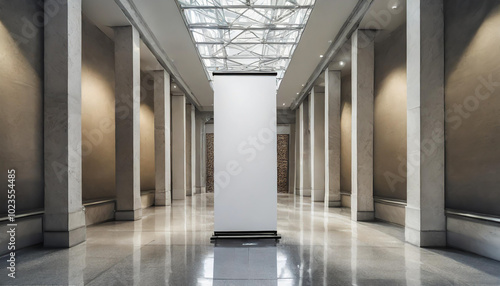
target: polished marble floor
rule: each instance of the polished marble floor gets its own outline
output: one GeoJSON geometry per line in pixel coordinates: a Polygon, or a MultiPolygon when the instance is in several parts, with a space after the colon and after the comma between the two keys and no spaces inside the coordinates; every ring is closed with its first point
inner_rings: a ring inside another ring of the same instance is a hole
{"type": "Polygon", "coordinates": [[[323,203],[316,203],[291,195],[278,195],[278,229],[283,237],[278,244],[271,241],[235,241],[213,245],[209,239],[213,230],[213,196],[208,194],[190,196],[186,201],[175,201],[172,207],[160,207],[145,209],[143,220],[132,222],[109,222],[87,228],[87,242],[70,249],[57,250],[34,247],[17,252],[17,279],[6,279],[5,257],[1,257],[0,284],[33,285],[244,285],[500,285],[500,262],[456,250],[444,249],[422,249],[403,243],[403,229],[386,223],[355,223],[350,221],[348,209],[324,209],[323,203]]]}

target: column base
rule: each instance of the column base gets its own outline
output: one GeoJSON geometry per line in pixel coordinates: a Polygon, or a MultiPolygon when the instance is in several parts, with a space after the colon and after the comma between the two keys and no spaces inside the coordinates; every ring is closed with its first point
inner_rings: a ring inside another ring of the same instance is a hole
{"type": "Polygon", "coordinates": [[[206,187],[201,187],[201,193],[206,193],[206,187]]]}
{"type": "Polygon", "coordinates": [[[175,200],[185,200],[186,194],[186,190],[184,189],[175,189],[171,190],[173,191],[172,199],[175,200]]]}
{"type": "Polygon", "coordinates": [[[171,204],[171,197],[170,192],[158,192],[156,193],[155,194],[155,206],[170,206],[171,204]]]}
{"type": "Polygon", "coordinates": [[[310,189],[302,189],[301,191],[301,195],[304,197],[311,197],[312,190],[310,189]]]}
{"type": "Polygon", "coordinates": [[[313,201],[316,202],[324,202],[325,200],[325,194],[324,190],[318,189],[313,189],[311,192],[312,196],[311,196],[313,201]]]}
{"type": "Polygon", "coordinates": [[[196,187],[194,190],[194,194],[200,194],[201,192],[201,187],[196,187]]]}
{"type": "Polygon", "coordinates": [[[340,200],[336,201],[329,201],[328,204],[329,207],[341,207],[342,205],[340,200]]]}
{"type": "Polygon", "coordinates": [[[411,244],[415,245],[419,247],[446,247],[446,231],[421,231],[413,229],[409,227],[405,227],[405,241],[411,244]]]}
{"type": "Polygon", "coordinates": [[[76,229],[68,231],[44,231],[44,247],[53,248],[67,248],[72,247],[86,241],[86,226],[83,226],[76,229]]]}
{"type": "Polygon", "coordinates": [[[352,211],[351,214],[351,220],[354,221],[372,221],[375,219],[374,212],[375,211],[352,211]]]}
{"type": "Polygon", "coordinates": [[[142,215],[142,209],[136,209],[138,210],[124,211],[118,211],[118,209],[115,213],[115,220],[118,221],[133,221],[141,219],[142,215]]]}

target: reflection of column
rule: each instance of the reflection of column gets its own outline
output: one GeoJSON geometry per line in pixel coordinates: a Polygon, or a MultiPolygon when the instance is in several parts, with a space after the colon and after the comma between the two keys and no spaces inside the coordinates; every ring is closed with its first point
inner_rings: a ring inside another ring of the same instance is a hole
{"type": "Polygon", "coordinates": [[[355,222],[351,222],[351,275],[351,285],[358,285],[357,275],[358,263],[359,262],[363,262],[358,260],[358,240],[357,223],[355,222]]]}
{"type": "Polygon", "coordinates": [[[172,198],[175,200],[184,200],[186,195],[186,121],[186,103],[185,96],[173,95],[171,104],[172,120],[172,198]]]}
{"type": "Polygon", "coordinates": [[[226,240],[222,240],[218,241],[214,248],[214,258],[213,281],[232,281],[227,285],[247,285],[248,280],[265,281],[268,283],[260,283],[267,285],[277,285],[278,280],[277,251],[276,242],[272,240],[264,240],[257,241],[250,246],[242,242],[226,240]]]}
{"type": "Polygon", "coordinates": [[[407,76],[408,80],[407,95],[407,151],[408,163],[411,167],[412,173],[408,173],[407,184],[407,198],[405,231],[406,241],[419,246],[446,246],[446,224],[444,208],[444,82],[444,45],[443,0],[417,0],[408,2],[408,36],[407,40],[408,54],[407,76]],[[426,148],[431,144],[433,148],[426,148]]]}
{"type": "Polygon", "coordinates": [[[154,105],[155,127],[155,205],[160,206],[167,206],[171,204],[171,176],[170,143],[170,76],[166,71],[162,70],[160,71],[155,71],[154,78],[154,105]]]}
{"type": "Polygon", "coordinates": [[[351,207],[351,219],[357,221],[374,220],[373,185],[373,117],[374,95],[374,32],[366,30],[356,30],[352,37],[352,143],[352,184],[351,207]]]}
{"type": "Polygon", "coordinates": [[[295,136],[295,124],[290,124],[289,146],[289,152],[288,179],[288,184],[289,188],[288,193],[293,194],[295,189],[295,143],[296,145],[295,136]]]}
{"type": "Polygon", "coordinates": [[[340,184],[340,134],[341,130],[340,126],[341,122],[340,118],[341,84],[341,72],[327,69],[325,72],[325,190],[329,208],[330,207],[341,207],[340,184]]]}
{"type": "Polygon", "coordinates": [[[44,229],[44,245],[51,247],[69,247],[83,242],[86,238],[85,217],[82,205],[81,130],[81,10],[81,1],[71,1],[65,0],[60,2],[60,11],[54,15],[45,27],[45,63],[44,120],[45,206],[44,229]]]}
{"type": "MultiPolygon", "coordinates": [[[[86,246],[82,244],[67,250],[64,254],[62,254],[64,258],[59,258],[67,263],[62,263],[60,267],[56,270],[58,275],[64,275],[67,281],[60,281],[59,283],[70,285],[84,285],[84,271],[86,267],[86,246]]],[[[41,284],[41,281],[36,281],[41,284]]],[[[49,278],[54,278],[52,277],[46,277],[49,278]]]]}
{"type": "Polygon", "coordinates": [[[132,26],[114,28],[115,42],[115,86],[116,110],[115,114],[116,128],[116,179],[117,201],[117,210],[115,214],[117,220],[135,220],[140,219],[142,214],[140,192],[140,102],[140,39],[138,31],[132,26]]]}
{"type": "Polygon", "coordinates": [[[192,105],[187,103],[186,107],[186,114],[185,112],[186,119],[186,123],[185,125],[186,129],[185,133],[186,139],[185,143],[186,157],[185,168],[186,166],[186,195],[191,197],[192,193],[192,156],[195,154],[192,154],[192,149],[191,145],[192,141],[192,105]]]}
{"type": "Polygon", "coordinates": [[[312,200],[316,202],[324,202],[325,198],[325,126],[325,94],[317,92],[313,87],[310,95],[311,111],[310,115],[311,137],[311,178],[312,200]]]}
{"type": "Polygon", "coordinates": [[[407,286],[418,286],[422,285],[421,276],[421,266],[422,266],[420,249],[414,247],[408,244],[405,244],[404,247],[405,269],[406,283],[407,286]]]}

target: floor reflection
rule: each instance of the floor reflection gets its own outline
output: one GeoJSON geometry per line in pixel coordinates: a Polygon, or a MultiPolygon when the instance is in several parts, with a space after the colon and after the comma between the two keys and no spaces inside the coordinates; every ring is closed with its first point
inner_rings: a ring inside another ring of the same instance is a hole
{"type": "Polygon", "coordinates": [[[209,241],[213,231],[213,195],[206,194],[189,197],[184,201],[175,201],[171,207],[161,207],[145,209],[143,220],[132,222],[109,222],[87,228],[87,242],[70,249],[47,249],[36,247],[17,251],[17,279],[7,280],[6,257],[0,258],[0,285],[218,285],[413,285],[500,285],[500,262],[456,250],[444,249],[423,249],[404,243],[404,233],[402,228],[381,222],[359,223],[351,222],[349,209],[330,208],[325,211],[322,203],[312,203],[309,198],[302,198],[291,195],[279,195],[278,200],[278,231],[283,237],[277,244],[273,240],[243,241],[219,241],[214,245],[209,241]]]}
{"type": "Polygon", "coordinates": [[[252,280],[260,285],[277,285],[277,254],[276,241],[267,239],[257,240],[232,240],[220,239],[215,242],[214,252],[213,283],[214,286],[230,285],[240,285],[245,284],[248,280],[252,280]]]}

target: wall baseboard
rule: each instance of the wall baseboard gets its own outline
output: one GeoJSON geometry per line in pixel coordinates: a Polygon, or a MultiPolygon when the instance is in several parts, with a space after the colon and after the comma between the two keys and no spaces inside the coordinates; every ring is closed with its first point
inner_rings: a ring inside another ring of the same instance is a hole
{"type": "Polygon", "coordinates": [[[114,220],[115,218],[115,200],[108,200],[101,203],[93,204],[85,204],[85,212],[86,226],[88,226],[100,223],[107,221],[114,220]]]}
{"type": "Polygon", "coordinates": [[[150,207],[154,205],[155,198],[155,194],[154,191],[149,191],[145,192],[141,192],[141,205],[142,209],[144,209],[150,207]]]}
{"type": "MultiPolygon", "coordinates": [[[[35,245],[43,243],[43,214],[21,218],[16,219],[16,250],[35,245]]],[[[7,226],[8,222],[5,221],[0,224],[0,256],[10,252],[8,249],[9,237],[7,231],[11,228],[7,226]]]]}
{"type": "Polygon", "coordinates": [[[344,207],[350,208],[351,206],[351,198],[350,194],[341,194],[341,206],[344,207]]]}
{"type": "Polygon", "coordinates": [[[401,226],[405,226],[405,219],[406,211],[405,209],[406,203],[398,201],[387,199],[379,199],[375,198],[374,201],[375,217],[376,219],[396,224],[401,226]]]}
{"type": "Polygon", "coordinates": [[[447,214],[447,246],[456,248],[471,252],[493,259],[500,261],[500,223],[473,218],[462,216],[447,214]]]}

